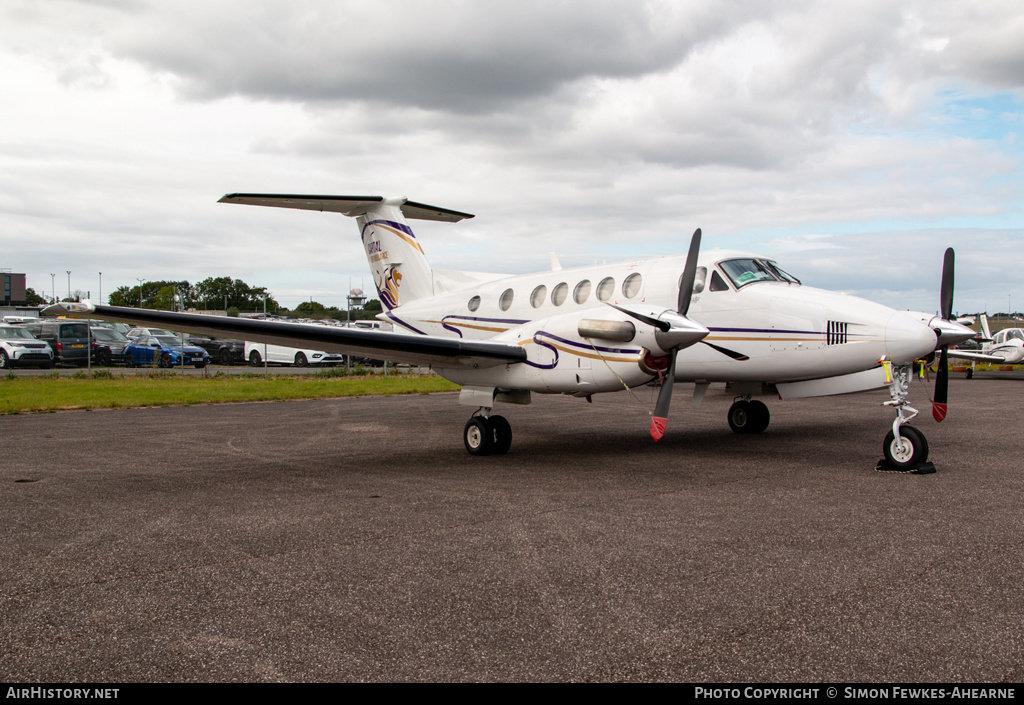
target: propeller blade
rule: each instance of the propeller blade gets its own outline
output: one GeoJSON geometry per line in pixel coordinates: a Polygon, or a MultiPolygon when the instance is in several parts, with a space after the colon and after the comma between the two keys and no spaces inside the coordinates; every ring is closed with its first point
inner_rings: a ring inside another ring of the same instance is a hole
{"type": "Polygon", "coordinates": [[[737,361],[745,361],[750,360],[748,356],[738,352],[701,340],[700,342],[723,354],[724,354],[737,361]]]}
{"type": "Polygon", "coordinates": [[[670,322],[660,320],[653,317],[630,310],[609,302],[604,302],[609,306],[644,323],[664,332],[668,332],[671,328],[670,322]]]}
{"type": "Polygon", "coordinates": [[[954,252],[953,248],[947,248],[944,256],[940,294],[940,301],[941,315],[943,319],[948,321],[951,317],[953,302],[954,278],[954,252]]]}
{"type": "Polygon", "coordinates": [[[677,350],[672,350],[671,355],[671,362],[666,375],[663,380],[661,388],[651,422],[651,436],[655,442],[659,441],[665,434],[667,427],[667,420],[674,384],[677,350]]]}
{"type": "Polygon", "coordinates": [[[947,346],[942,346],[936,379],[933,406],[933,416],[937,422],[941,422],[946,416],[947,412],[948,388],[948,369],[947,346]]]}
{"type": "Polygon", "coordinates": [[[680,287],[677,310],[680,315],[686,316],[690,304],[694,284],[701,239],[701,229],[697,228],[692,237],[680,287]]]}

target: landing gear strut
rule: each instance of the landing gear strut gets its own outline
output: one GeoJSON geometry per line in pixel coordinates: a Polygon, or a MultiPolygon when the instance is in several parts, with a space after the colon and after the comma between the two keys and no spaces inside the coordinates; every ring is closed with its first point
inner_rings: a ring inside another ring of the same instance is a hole
{"type": "Polygon", "coordinates": [[[770,420],[770,413],[768,407],[762,402],[758,400],[752,400],[748,397],[743,397],[735,401],[730,408],[728,414],[728,422],[731,429],[736,433],[747,434],[761,433],[768,427],[770,420]]]}
{"type": "Polygon", "coordinates": [[[489,415],[490,409],[482,408],[468,420],[464,430],[464,441],[467,451],[472,455],[479,456],[501,454],[507,453],[511,445],[512,433],[510,425],[504,417],[489,415]]]}
{"type": "Polygon", "coordinates": [[[934,466],[927,462],[929,451],[928,443],[923,433],[914,427],[907,425],[919,412],[907,403],[911,374],[911,365],[888,365],[891,376],[889,388],[891,400],[883,404],[895,408],[896,417],[890,430],[883,441],[883,451],[884,459],[879,465],[879,469],[908,472],[927,473],[934,472],[934,466]]]}

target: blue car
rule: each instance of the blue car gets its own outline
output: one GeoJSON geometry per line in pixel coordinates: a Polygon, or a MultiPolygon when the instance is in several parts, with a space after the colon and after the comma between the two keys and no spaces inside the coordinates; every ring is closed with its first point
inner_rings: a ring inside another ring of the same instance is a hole
{"type": "Polygon", "coordinates": [[[148,366],[172,367],[182,365],[193,365],[197,368],[204,368],[209,363],[209,355],[203,348],[187,343],[183,346],[180,338],[175,336],[155,336],[143,335],[134,339],[123,351],[123,359],[127,367],[148,366]]]}

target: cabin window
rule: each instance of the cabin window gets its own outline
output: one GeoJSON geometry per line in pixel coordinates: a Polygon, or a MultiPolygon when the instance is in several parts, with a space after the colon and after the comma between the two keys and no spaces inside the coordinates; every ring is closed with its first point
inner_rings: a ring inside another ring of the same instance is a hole
{"type": "Polygon", "coordinates": [[[552,291],[551,300],[554,306],[561,306],[566,300],[568,292],[568,287],[566,283],[562,282],[555,286],[552,291]]]}
{"type": "Polygon", "coordinates": [[[625,278],[622,287],[622,293],[625,298],[630,299],[634,298],[639,292],[642,283],[642,279],[639,273],[634,272],[625,278]]]}
{"type": "Polygon", "coordinates": [[[612,296],[614,292],[615,284],[613,277],[607,277],[602,279],[597,288],[597,296],[600,301],[608,301],[612,296]]]}
{"type": "Polygon", "coordinates": [[[530,303],[533,308],[539,308],[545,301],[547,289],[545,285],[538,285],[533,291],[530,298],[530,303]]]}
{"type": "Polygon", "coordinates": [[[469,311],[473,312],[477,311],[480,305],[481,301],[481,296],[477,295],[471,298],[468,302],[468,307],[469,311]]]}
{"type": "Polygon", "coordinates": [[[591,287],[591,282],[588,280],[583,280],[576,285],[573,295],[574,300],[578,305],[583,303],[589,298],[591,287]]]}
{"type": "Polygon", "coordinates": [[[710,291],[714,292],[721,291],[725,291],[729,290],[729,286],[717,271],[713,271],[710,286],[710,291]]]}
{"type": "MultiPolygon", "coordinates": [[[[692,291],[693,294],[698,294],[704,291],[706,285],[707,273],[707,268],[702,266],[696,268],[695,273],[694,283],[692,291]]],[[[682,289],[682,283],[685,272],[680,275],[677,287],[678,289],[682,289]]]]}
{"type": "Polygon", "coordinates": [[[512,288],[504,290],[499,300],[499,306],[502,311],[508,311],[512,304],[514,296],[514,292],[512,288]]]}

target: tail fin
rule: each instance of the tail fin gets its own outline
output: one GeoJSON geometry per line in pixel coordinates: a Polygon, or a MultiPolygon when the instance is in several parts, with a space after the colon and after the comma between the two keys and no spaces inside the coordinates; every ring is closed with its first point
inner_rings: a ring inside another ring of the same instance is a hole
{"type": "Polygon", "coordinates": [[[406,218],[452,222],[474,217],[473,215],[413,202],[403,199],[385,199],[379,196],[322,196],[255,194],[227,194],[218,202],[337,212],[356,218],[372,274],[383,306],[389,310],[418,299],[433,295],[433,278],[431,268],[406,218]]]}
{"type": "Polygon", "coordinates": [[[992,337],[989,327],[988,321],[986,313],[982,313],[979,318],[981,325],[981,331],[984,338],[991,339],[992,337]]]}

